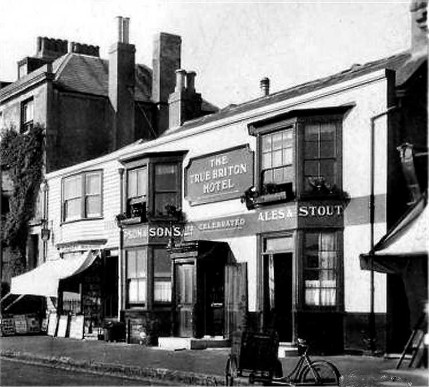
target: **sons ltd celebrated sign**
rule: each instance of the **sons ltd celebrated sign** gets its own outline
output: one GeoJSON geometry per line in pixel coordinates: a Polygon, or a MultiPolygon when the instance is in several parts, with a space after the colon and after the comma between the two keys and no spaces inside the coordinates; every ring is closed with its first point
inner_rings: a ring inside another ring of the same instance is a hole
{"type": "Polygon", "coordinates": [[[186,199],[193,205],[238,198],[253,184],[253,153],[248,146],[241,146],[223,151],[191,159],[188,166],[186,167],[185,194],[186,199]]]}

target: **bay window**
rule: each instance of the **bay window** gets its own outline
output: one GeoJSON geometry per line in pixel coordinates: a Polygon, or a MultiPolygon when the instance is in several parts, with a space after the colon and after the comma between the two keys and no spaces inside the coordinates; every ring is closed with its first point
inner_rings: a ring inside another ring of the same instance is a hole
{"type": "Polygon", "coordinates": [[[312,306],[333,307],[337,306],[339,302],[338,297],[340,265],[340,250],[338,233],[334,231],[323,231],[319,232],[306,232],[304,235],[303,274],[304,286],[304,301],[306,306],[312,306]]]}
{"type": "Polygon", "coordinates": [[[164,248],[154,248],[153,252],[154,270],[154,302],[157,303],[171,302],[171,262],[170,257],[168,251],[164,248]]]}
{"type": "Polygon", "coordinates": [[[62,197],[63,219],[64,222],[82,219],[98,218],[102,216],[102,197],[101,195],[102,175],[101,171],[91,171],[68,177],[63,179],[63,193],[62,197]]]}
{"type": "Polygon", "coordinates": [[[147,276],[148,272],[147,257],[147,249],[138,249],[136,250],[128,250],[126,254],[127,276],[127,284],[128,304],[145,304],[147,301],[147,276]]]}
{"type": "Polygon", "coordinates": [[[155,215],[164,215],[168,205],[178,207],[180,198],[180,183],[178,169],[178,165],[170,163],[168,164],[154,164],[154,209],[155,215]]]}
{"type": "Polygon", "coordinates": [[[146,209],[147,203],[147,197],[148,175],[147,166],[145,165],[141,167],[127,171],[127,204],[128,216],[133,217],[139,216],[143,216],[146,209]]]}

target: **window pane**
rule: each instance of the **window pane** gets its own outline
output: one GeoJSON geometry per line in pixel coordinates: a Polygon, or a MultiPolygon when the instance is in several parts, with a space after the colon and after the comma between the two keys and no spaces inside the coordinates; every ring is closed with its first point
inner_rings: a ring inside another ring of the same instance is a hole
{"type": "Polygon", "coordinates": [[[176,164],[155,164],[155,187],[156,191],[167,191],[178,190],[177,183],[176,184],[177,178],[177,169],[178,169],[176,164]]]}
{"type": "Polygon", "coordinates": [[[283,173],[283,168],[278,168],[273,171],[274,173],[274,177],[273,179],[275,184],[280,184],[284,182],[283,173]]]}
{"type": "Polygon", "coordinates": [[[132,198],[138,196],[137,193],[137,171],[135,170],[128,172],[128,198],[132,198]]]}
{"type": "Polygon", "coordinates": [[[281,237],[277,238],[272,238],[266,239],[265,244],[265,252],[282,251],[292,251],[293,249],[293,238],[291,237],[281,237]]]}
{"type": "Polygon", "coordinates": [[[271,170],[267,170],[269,171],[264,171],[262,175],[262,184],[266,184],[274,182],[273,181],[273,171],[271,170]]]}
{"type": "Polygon", "coordinates": [[[146,277],[147,275],[147,250],[145,249],[140,249],[142,250],[137,250],[136,255],[136,277],[141,278],[146,277]]]}
{"type": "Polygon", "coordinates": [[[317,142],[319,139],[319,124],[307,124],[305,128],[305,133],[304,137],[305,141],[310,141],[317,142]]]}
{"type": "Polygon", "coordinates": [[[322,123],[320,127],[320,136],[321,136],[320,140],[322,141],[326,141],[333,142],[335,139],[335,124],[333,123],[322,123]]]}
{"type": "Polygon", "coordinates": [[[72,198],[80,197],[82,192],[82,177],[80,176],[73,176],[75,177],[71,177],[64,180],[64,199],[66,200],[72,198]]]}
{"type": "Polygon", "coordinates": [[[320,165],[320,175],[324,177],[326,182],[327,183],[331,184],[335,183],[334,179],[335,173],[335,161],[333,160],[321,160],[320,165]]]}
{"type": "Polygon", "coordinates": [[[130,303],[137,302],[138,302],[139,298],[138,297],[138,280],[134,279],[130,279],[128,285],[128,299],[130,303]]]}
{"type": "Polygon", "coordinates": [[[307,141],[305,142],[304,157],[307,159],[315,159],[319,157],[319,149],[318,144],[317,142],[307,141]]]}
{"type": "Polygon", "coordinates": [[[287,148],[283,150],[283,165],[288,165],[292,164],[293,160],[293,155],[292,148],[287,148]]]}
{"type": "Polygon", "coordinates": [[[305,161],[304,164],[304,175],[306,176],[310,176],[315,177],[319,176],[319,167],[318,169],[319,162],[317,161],[305,161]]]}
{"type": "Polygon", "coordinates": [[[127,254],[127,278],[135,278],[136,276],[136,255],[135,251],[129,251],[125,254],[127,254]]]}
{"type": "Polygon", "coordinates": [[[320,143],[320,157],[322,158],[335,157],[335,145],[333,141],[325,141],[320,143]]]}
{"type": "Polygon", "coordinates": [[[96,195],[94,196],[90,196],[86,198],[86,216],[89,217],[97,216],[101,216],[101,197],[100,195],[96,195]]]}
{"type": "Polygon", "coordinates": [[[262,154],[262,169],[272,168],[271,157],[271,153],[266,153],[262,154]]]}
{"type": "Polygon", "coordinates": [[[154,258],[154,276],[157,277],[170,277],[171,273],[171,263],[170,256],[167,250],[165,249],[158,249],[158,248],[153,250],[154,258]]]}
{"type": "Polygon", "coordinates": [[[155,279],[154,286],[154,301],[157,302],[171,302],[171,281],[163,280],[159,280],[155,279]]]}
{"type": "Polygon", "coordinates": [[[282,160],[282,151],[280,150],[278,151],[273,152],[273,167],[278,167],[283,165],[282,160]]]}
{"type": "Polygon", "coordinates": [[[267,152],[271,151],[271,147],[272,141],[271,135],[263,135],[261,139],[261,144],[262,152],[267,152]]]}
{"type": "Polygon", "coordinates": [[[278,150],[282,148],[282,132],[278,132],[278,133],[273,134],[272,141],[272,146],[273,150],[278,150]]]}
{"type": "Polygon", "coordinates": [[[157,215],[159,213],[164,214],[166,211],[166,206],[169,205],[173,205],[177,207],[178,203],[177,202],[177,194],[175,193],[156,193],[155,200],[155,211],[157,215]]]}
{"type": "Polygon", "coordinates": [[[139,279],[138,282],[138,301],[141,302],[146,302],[147,298],[147,281],[144,279],[139,279]]]}
{"type": "Polygon", "coordinates": [[[79,219],[81,216],[81,200],[82,199],[79,198],[75,199],[71,199],[65,202],[65,212],[64,217],[65,215],[65,220],[79,219]]]}
{"type": "Polygon", "coordinates": [[[91,173],[86,175],[86,194],[100,194],[101,190],[101,174],[99,173],[91,173]]]}
{"type": "Polygon", "coordinates": [[[283,148],[290,147],[293,145],[293,134],[292,130],[287,130],[283,132],[283,148]]]}
{"type": "Polygon", "coordinates": [[[147,171],[147,167],[143,167],[145,168],[138,169],[137,172],[137,189],[136,196],[146,196],[147,194],[147,178],[148,180],[147,171]]]}

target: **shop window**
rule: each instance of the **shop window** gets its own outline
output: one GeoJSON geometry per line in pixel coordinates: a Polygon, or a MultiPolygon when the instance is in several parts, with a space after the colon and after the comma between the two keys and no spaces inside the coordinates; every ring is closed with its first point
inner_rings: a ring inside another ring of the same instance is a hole
{"type": "Polygon", "coordinates": [[[63,181],[63,220],[64,222],[82,219],[98,218],[102,216],[102,197],[101,195],[102,175],[101,171],[96,171],[94,172],[88,172],[66,178],[63,181]]]}
{"type": "Polygon", "coordinates": [[[34,102],[33,98],[31,98],[21,103],[21,133],[24,133],[32,129],[33,125],[34,111],[34,102]]]}
{"type": "Polygon", "coordinates": [[[135,304],[145,304],[147,301],[147,249],[139,249],[137,250],[129,250],[126,255],[127,263],[126,261],[127,269],[126,271],[127,275],[127,288],[128,302],[130,305],[135,304]]]}
{"type": "Polygon", "coordinates": [[[335,232],[310,232],[305,234],[304,239],[304,267],[303,271],[304,287],[304,298],[306,306],[325,307],[335,307],[338,303],[339,273],[339,250],[338,234],[335,232]]]}
{"type": "Polygon", "coordinates": [[[171,302],[171,262],[169,254],[167,250],[163,248],[156,248],[153,250],[154,270],[154,302],[157,303],[171,302]]]}

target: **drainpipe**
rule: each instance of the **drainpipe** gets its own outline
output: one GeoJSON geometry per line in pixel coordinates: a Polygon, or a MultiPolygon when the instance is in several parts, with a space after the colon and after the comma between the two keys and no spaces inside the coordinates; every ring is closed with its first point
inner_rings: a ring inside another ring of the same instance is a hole
{"type": "Polygon", "coordinates": [[[371,117],[371,136],[370,140],[371,142],[370,165],[370,193],[369,206],[370,228],[370,304],[369,327],[369,348],[372,354],[374,354],[376,349],[375,344],[376,331],[375,326],[375,314],[374,305],[375,295],[374,272],[374,257],[373,252],[375,244],[375,233],[374,229],[375,223],[375,149],[375,122],[379,119],[398,109],[398,106],[393,106],[384,111],[371,117]]]}
{"type": "MultiPolygon", "coordinates": [[[[120,220],[118,220],[119,234],[119,241],[118,264],[118,321],[122,320],[121,319],[121,312],[123,308],[123,276],[124,274],[122,269],[123,267],[123,227],[120,220]]],[[[124,168],[120,168],[118,169],[120,184],[120,214],[124,214],[124,168]]]]}

